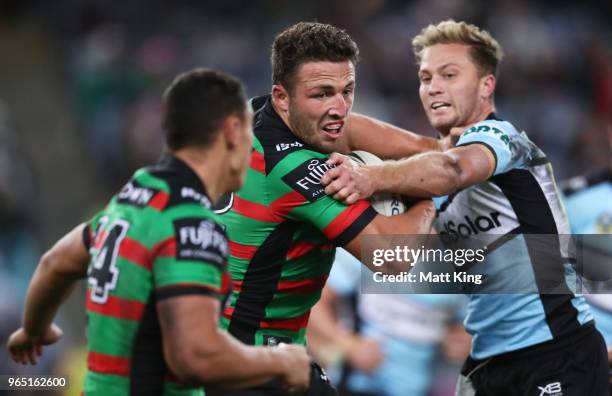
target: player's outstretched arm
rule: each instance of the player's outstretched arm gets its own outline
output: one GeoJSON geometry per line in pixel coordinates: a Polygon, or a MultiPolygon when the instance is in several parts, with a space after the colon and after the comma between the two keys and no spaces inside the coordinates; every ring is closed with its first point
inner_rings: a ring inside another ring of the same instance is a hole
{"type": "Polygon", "coordinates": [[[352,113],[348,118],[346,125],[346,131],[343,137],[339,140],[337,151],[344,153],[357,150],[364,150],[372,153],[383,159],[401,159],[416,154],[429,151],[440,151],[451,148],[455,137],[451,136],[440,140],[423,136],[362,114],[352,113]]]}
{"type": "MultiPolygon", "coordinates": [[[[407,248],[416,250],[422,247],[431,231],[432,224],[435,218],[436,212],[435,208],[431,200],[423,200],[416,203],[404,213],[393,216],[388,216],[378,215],[354,238],[347,244],[343,247],[354,256],[359,259],[362,253],[362,247],[364,243],[364,238],[374,235],[385,236],[397,235],[410,236],[416,236],[409,238],[405,238],[405,243],[407,248]]],[[[392,263],[383,267],[376,267],[369,261],[361,261],[373,271],[387,273],[397,273],[408,270],[402,263],[396,265],[392,263]]],[[[391,241],[389,241],[387,246],[377,246],[377,248],[388,248],[392,246],[391,241]]]]}
{"type": "Polygon", "coordinates": [[[376,192],[391,192],[414,197],[428,197],[445,195],[466,187],[485,181],[492,175],[495,169],[496,161],[492,152],[482,144],[472,144],[470,145],[453,148],[445,152],[432,152],[420,154],[401,161],[387,161],[380,165],[374,165],[358,167],[351,163],[345,155],[333,154],[328,162],[337,166],[325,174],[321,180],[322,184],[326,185],[325,193],[348,204],[354,203],[359,199],[367,198],[376,192]]]}
{"type": "Polygon", "coordinates": [[[216,297],[197,295],[186,295],[163,299],[157,303],[157,307],[163,339],[164,356],[172,371],[185,383],[197,385],[204,384],[226,389],[250,387],[278,377],[292,391],[302,391],[308,388],[310,369],[310,360],[303,346],[283,345],[276,347],[256,347],[244,345],[230,335],[218,327],[220,304],[216,297]]]}
{"type": "Polygon", "coordinates": [[[36,364],[39,357],[42,353],[42,346],[54,343],[62,336],[62,331],[51,322],[63,300],[68,296],[76,282],[85,276],[90,258],[82,240],[82,235],[85,225],[81,224],[68,233],[43,255],[33,276],[27,291],[23,323],[23,327],[14,332],[9,338],[7,347],[14,361],[25,364],[36,364]]]}

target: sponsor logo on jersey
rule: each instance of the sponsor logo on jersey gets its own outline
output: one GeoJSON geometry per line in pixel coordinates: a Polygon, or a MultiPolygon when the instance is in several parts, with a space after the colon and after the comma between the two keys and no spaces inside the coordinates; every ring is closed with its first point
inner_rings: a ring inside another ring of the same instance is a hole
{"type": "Polygon", "coordinates": [[[538,386],[538,389],[540,392],[539,396],[561,396],[563,395],[561,383],[559,382],[554,382],[548,384],[544,386],[538,386]]]}
{"type": "Polygon", "coordinates": [[[330,169],[334,167],[326,163],[324,159],[311,159],[304,162],[282,178],[285,182],[302,195],[309,201],[313,202],[325,195],[324,188],[320,181],[323,175],[330,169]]]}
{"type": "Polygon", "coordinates": [[[302,143],[295,141],[297,142],[287,143],[282,143],[276,144],[276,150],[277,152],[281,152],[287,150],[291,148],[300,148],[304,146],[302,143]]]}
{"type": "Polygon", "coordinates": [[[206,207],[206,208],[210,208],[212,204],[211,203],[211,202],[205,195],[198,192],[194,189],[189,187],[182,187],[181,190],[181,198],[184,198],[193,200],[200,203],[206,207]]]}
{"type": "Polygon", "coordinates": [[[217,224],[211,220],[198,218],[187,218],[174,221],[175,234],[177,247],[176,254],[177,260],[192,260],[210,263],[220,266],[224,266],[228,253],[228,244],[227,239],[220,225],[217,224]]]}
{"type": "Polygon", "coordinates": [[[151,200],[159,190],[154,189],[150,188],[144,187],[138,183],[136,181],[132,180],[125,185],[119,193],[117,197],[119,203],[131,205],[136,206],[141,208],[147,206],[151,200]]]}
{"type": "Polygon", "coordinates": [[[263,335],[263,345],[273,346],[277,346],[282,343],[291,344],[293,340],[289,337],[280,336],[272,335],[263,335]]]}
{"type": "Polygon", "coordinates": [[[514,143],[511,140],[508,134],[505,133],[501,130],[497,128],[491,126],[485,125],[480,125],[478,126],[474,126],[466,130],[463,134],[465,136],[474,133],[491,133],[495,135],[510,149],[514,149],[515,147],[514,143]]]}
{"type": "Polygon", "coordinates": [[[500,212],[491,212],[487,215],[482,215],[475,218],[471,218],[468,216],[463,216],[464,222],[456,223],[453,221],[448,221],[443,224],[443,231],[440,231],[440,236],[444,243],[451,243],[456,242],[461,238],[466,239],[474,235],[477,235],[482,232],[486,232],[501,226],[501,224],[499,220],[500,212]]]}

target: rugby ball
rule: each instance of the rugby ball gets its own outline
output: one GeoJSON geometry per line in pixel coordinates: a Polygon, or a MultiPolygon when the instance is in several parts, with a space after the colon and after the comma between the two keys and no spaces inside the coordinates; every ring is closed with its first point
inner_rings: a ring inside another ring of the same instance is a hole
{"type": "MultiPolygon", "coordinates": [[[[370,199],[371,205],[378,213],[387,216],[391,216],[400,214],[406,212],[406,206],[402,198],[399,194],[387,193],[376,193],[370,199]]],[[[354,151],[349,154],[350,159],[356,164],[360,166],[371,165],[375,165],[384,162],[374,154],[364,151],[354,151]]]]}

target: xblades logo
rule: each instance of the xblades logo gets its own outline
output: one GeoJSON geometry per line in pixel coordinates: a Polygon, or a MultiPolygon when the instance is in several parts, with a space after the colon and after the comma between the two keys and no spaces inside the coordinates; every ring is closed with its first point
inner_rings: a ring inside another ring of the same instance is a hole
{"type": "Polygon", "coordinates": [[[562,388],[560,382],[553,382],[555,383],[550,383],[542,387],[543,386],[538,386],[538,390],[540,390],[540,392],[539,396],[563,396],[562,388]]]}
{"type": "Polygon", "coordinates": [[[483,215],[479,216],[472,220],[469,216],[464,216],[465,221],[458,224],[452,221],[444,222],[444,231],[440,231],[440,236],[444,243],[450,243],[457,242],[461,238],[466,239],[481,232],[486,232],[494,228],[501,226],[499,219],[500,213],[498,212],[490,212],[488,216],[483,215]]]}

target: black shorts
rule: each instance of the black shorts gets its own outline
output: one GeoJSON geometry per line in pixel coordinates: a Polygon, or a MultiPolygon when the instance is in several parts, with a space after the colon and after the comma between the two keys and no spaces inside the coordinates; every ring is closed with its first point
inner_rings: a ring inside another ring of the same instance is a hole
{"type": "MultiPolygon", "coordinates": [[[[275,380],[256,387],[242,390],[228,391],[222,391],[215,389],[206,388],[205,392],[206,396],[290,396],[279,381],[275,380]]],[[[302,396],[337,396],[337,391],[331,384],[323,369],[318,365],[312,362],[311,366],[310,383],[309,391],[302,396]]]]}
{"type": "Polygon", "coordinates": [[[475,390],[474,396],[609,396],[607,350],[603,339],[592,323],[583,326],[579,331],[565,337],[483,360],[467,359],[462,368],[461,373],[464,378],[468,376],[469,384],[475,390]]]}

